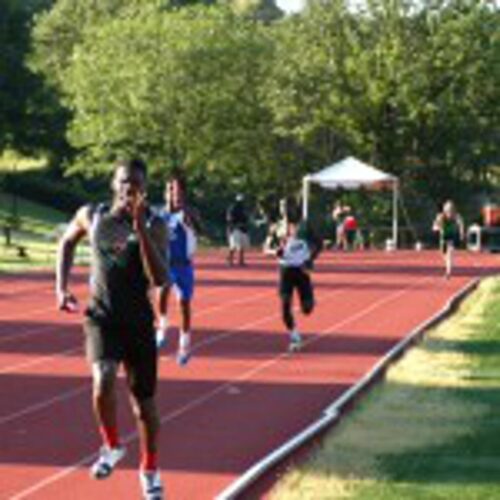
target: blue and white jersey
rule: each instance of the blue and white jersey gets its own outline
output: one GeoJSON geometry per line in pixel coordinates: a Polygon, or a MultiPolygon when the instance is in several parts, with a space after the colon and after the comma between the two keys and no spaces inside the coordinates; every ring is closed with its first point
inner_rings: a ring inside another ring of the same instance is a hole
{"type": "Polygon", "coordinates": [[[169,257],[171,265],[185,265],[189,264],[196,249],[196,237],[192,228],[185,223],[184,218],[184,213],[182,210],[171,213],[163,210],[161,214],[169,229],[169,257]]]}

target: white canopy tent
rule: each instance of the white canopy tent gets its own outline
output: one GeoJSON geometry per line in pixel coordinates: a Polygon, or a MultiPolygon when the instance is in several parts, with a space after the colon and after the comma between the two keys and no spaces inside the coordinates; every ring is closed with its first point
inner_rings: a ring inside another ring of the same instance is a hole
{"type": "Polygon", "coordinates": [[[398,241],[398,208],[399,186],[398,178],[392,175],[377,169],[353,157],[347,157],[339,162],[327,167],[316,173],[306,175],[303,179],[303,217],[307,220],[310,189],[311,183],[320,185],[322,188],[334,190],[340,188],[351,190],[363,187],[370,189],[380,189],[388,187],[392,188],[393,196],[392,239],[393,246],[397,249],[398,241]]]}

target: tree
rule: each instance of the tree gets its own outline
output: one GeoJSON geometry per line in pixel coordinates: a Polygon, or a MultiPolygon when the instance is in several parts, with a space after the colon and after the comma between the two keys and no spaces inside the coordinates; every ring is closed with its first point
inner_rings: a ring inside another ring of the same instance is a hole
{"type": "Polygon", "coordinates": [[[70,64],[61,71],[61,88],[74,116],[69,132],[70,142],[83,153],[78,167],[88,170],[91,163],[98,171],[113,155],[129,153],[146,154],[153,165],[163,168],[184,165],[230,176],[252,176],[250,166],[256,169],[265,163],[270,146],[268,135],[268,115],[260,103],[259,86],[267,66],[265,55],[270,49],[265,32],[259,24],[235,15],[225,8],[192,7],[174,11],[155,12],[147,10],[88,28],[82,41],[74,47],[70,64]]]}
{"type": "Polygon", "coordinates": [[[499,13],[492,2],[464,1],[438,1],[370,0],[356,10],[343,0],[328,0],[312,3],[306,12],[281,24],[277,33],[277,58],[282,64],[273,66],[267,103],[273,113],[276,133],[300,144],[319,166],[343,156],[349,151],[403,176],[405,186],[413,184],[436,200],[451,191],[456,193],[458,185],[464,191],[467,184],[483,175],[487,165],[498,163],[498,100],[499,40],[499,13]]]}
{"type": "Polygon", "coordinates": [[[225,186],[228,179],[253,191],[281,193],[298,187],[303,173],[352,153],[398,174],[406,185],[435,199],[487,179],[490,166],[498,161],[499,110],[498,105],[499,13],[493,2],[464,0],[368,0],[354,9],[348,0],[313,0],[305,13],[270,22],[258,20],[271,3],[247,1],[241,15],[233,5],[177,7],[171,2],[144,0],[59,0],[50,11],[38,18],[34,33],[35,41],[34,64],[47,77],[72,115],[67,137],[80,155],[72,170],[100,172],[112,156],[128,153],[144,154],[161,173],[179,165],[202,185],[225,186]]]}
{"type": "Polygon", "coordinates": [[[25,153],[32,154],[44,153],[64,147],[63,135],[60,131],[60,108],[52,93],[45,86],[43,80],[29,69],[26,61],[30,48],[30,34],[33,18],[36,13],[50,6],[52,2],[48,0],[35,0],[20,2],[12,0],[0,0],[0,43],[3,49],[0,58],[0,149],[13,148],[25,153]]]}

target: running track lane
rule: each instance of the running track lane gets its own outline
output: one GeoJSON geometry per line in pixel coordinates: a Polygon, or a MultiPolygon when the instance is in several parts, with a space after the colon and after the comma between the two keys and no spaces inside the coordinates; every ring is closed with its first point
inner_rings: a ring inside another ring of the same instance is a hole
{"type": "MultiPolygon", "coordinates": [[[[161,462],[169,499],[210,499],[255,462],[309,424],[330,403],[357,380],[409,331],[440,309],[451,295],[475,277],[498,272],[499,262],[496,256],[465,254],[459,256],[460,271],[449,282],[442,278],[440,256],[435,252],[401,252],[391,253],[366,253],[323,256],[314,276],[319,306],[311,318],[298,318],[308,346],[300,355],[287,355],[276,295],[276,264],[256,254],[250,257],[247,269],[227,269],[220,254],[201,255],[198,261],[198,288],[195,302],[196,356],[185,370],[176,366],[173,360],[174,341],[161,357],[158,401],[162,417],[161,462]]],[[[1,278],[0,313],[0,440],[0,498],[75,499],[138,498],[137,465],[137,442],[124,391],[120,392],[121,433],[128,442],[128,456],[110,479],[99,483],[88,478],[88,467],[99,444],[90,410],[88,370],[83,359],[78,316],[61,315],[53,311],[52,283],[50,273],[1,278]]],[[[79,273],[75,290],[84,297],[86,278],[79,273]]]]}

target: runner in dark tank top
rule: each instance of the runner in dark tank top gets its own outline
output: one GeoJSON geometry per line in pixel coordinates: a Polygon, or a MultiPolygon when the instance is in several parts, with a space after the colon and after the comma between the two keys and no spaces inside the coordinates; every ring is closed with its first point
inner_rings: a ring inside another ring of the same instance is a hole
{"type": "MultiPolygon", "coordinates": [[[[100,205],[93,210],[90,236],[92,257],[91,264],[91,296],[88,312],[89,316],[107,323],[134,324],[152,320],[153,314],[150,301],[148,297],[149,283],[143,267],[138,240],[134,231],[131,217],[127,214],[113,214],[106,205],[100,205]]],[[[148,226],[154,224],[159,217],[147,213],[148,226]]]]}
{"type": "Polygon", "coordinates": [[[117,162],[113,177],[113,199],[111,205],[85,206],[78,210],[60,241],[57,258],[56,279],[57,306],[62,310],[75,310],[76,300],[69,290],[69,279],[75,248],[85,236],[89,236],[92,255],[90,287],[91,292],[84,325],[87,356],[91,364],[93,379],[92,403],[103,444],[91,469],[91,475],[96,479],[106,479],[126,453],[120,441],[117,425],[116,381],[119,365],[123,364],[140,441],[141,457],[139,476],[144,499],[162,499],[162,485],[158,463],[158,434],[160,425],[155,399],[157,380],[157,355],[152,307],[149,301],[149,289],[167,285],[166,248],[168,244],[168,229],[160,217],[151,217],[145,198],[146,165],[140,160],[117,162]]]}

